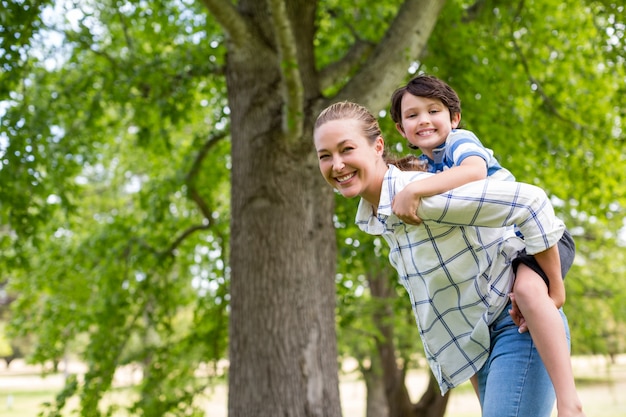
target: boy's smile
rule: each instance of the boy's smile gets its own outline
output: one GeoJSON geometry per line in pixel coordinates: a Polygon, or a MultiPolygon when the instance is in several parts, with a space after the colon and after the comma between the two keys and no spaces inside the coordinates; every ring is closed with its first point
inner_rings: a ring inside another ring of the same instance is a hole
{"type": "Polygon", "coordinates": [[[415,96],[409,93],[405,93],[401,101],[401,123],[396,124],[396,127],[402,136],[406,138],[412,145],[418,147],[423,153],[432,158],[432,151],[443,143],[444,143],[449,133],[459,125],[461,114],[455,114],[452,118],[449,110],[439,99],[422,97],[415,96]]]}

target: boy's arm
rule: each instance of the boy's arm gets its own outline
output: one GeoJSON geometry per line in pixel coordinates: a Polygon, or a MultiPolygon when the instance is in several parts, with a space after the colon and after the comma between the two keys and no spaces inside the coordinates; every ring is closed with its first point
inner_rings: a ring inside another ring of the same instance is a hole
{"type": "MultiPolygon", "coordinates": [[[[558,243],[565,229],[563,222],[556,217],[552,206],[545,192],[541,188],[528,184],[509,181],[493,181],[485,180],[470,183],[446,193],[422,198],[417,214],[424,222],[432,222],[446,225],[492,227],[501,227],[517,225],[524,236],[524,241],[528,254],[533,255],[542,252],[558,243]]],[[[555,263],[551,266],[541,265],[542,267],[551,268],[560,263],[555,263]]]]}
{"type": "Polygon", "coordinates": [[[549,284],[548,292],[550,297],[554,302],[557,308],[559,308],[565,303],[566,294],[561,271],[561,266],[558,245],[555,245],[547,250],[534,254],[535,259],[548,278],[549,284]]]}
{"type": "MultiPolygon", "coordinates": [[[[566,293],[563,279],[562,278],[560,266],[560,258],[557,244],[544,251],[533,254],[542,270],[546,273],[549,282],[548,291],[549,296],[552,300],[557,308],[562,307],[565,301],[566,293]]],[[[527,326],[516,302],[514,293],[510,293],[510,297],[512,302],[512,306],[509,312],[515,324],[519,326],[520,333],[527,331],[527,326]]]]}
{"type": "Polygon", "coordinates": [[[417,214],[423,221],[452,225],[467,225],[485,227],[500,227],[517,225],[524,236],[524,240],[529,254],[533,255],[549,279],[549,295],[559,309],[565,301],[565,289],[561,273],[561,263],[557,244],[565,229],[563,222],[556,217],[552,206],[545,192],[540,188],[529,184],[506,181],[478,181],[461,186],[446,193],[422,198],[417,214]]]}
{"type": "Polygon", "coordinates": [[[469,156],[459,165],[446,170],[424,179],[410,183],[394,197],[392,204],[392,209],[395,215],[407,224],[419,224],[421,221],[416,214],[419,204],[420,198],[443,193],[471,182],[487,178],[487,169],[485,160],[478,156],[469,156]]]}

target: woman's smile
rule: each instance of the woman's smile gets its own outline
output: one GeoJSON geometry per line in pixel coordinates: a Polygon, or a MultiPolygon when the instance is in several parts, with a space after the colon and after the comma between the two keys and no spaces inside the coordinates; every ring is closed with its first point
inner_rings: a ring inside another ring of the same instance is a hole
{"type": "Polygon", "coordinates": [[[335,180],[341,184],[346,182],[356,176],[356,171],[342,176],[337,176],[335,180]]]}

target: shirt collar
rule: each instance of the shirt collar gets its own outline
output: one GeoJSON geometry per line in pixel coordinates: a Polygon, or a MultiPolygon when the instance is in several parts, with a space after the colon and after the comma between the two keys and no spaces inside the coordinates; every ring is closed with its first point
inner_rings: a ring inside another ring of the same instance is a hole
{"type": "Polygon", "coordinates": [[[387,219],[393,214],[391,205],[393,197],[396,193],[395,189],[397,176],[401,171],[393,165],[388,165],[388,169],[385,174],[381,186],[381,192],[378,207],[376,211],[377,215],[374,214],[373,205],[362,198],[358,207],[355,221],[359,228],[369,234],[379,235],[385,232],[387,219]]]}
{"type": "Polygon", "coordinates": [[[425,154],[421,154],[419,158],[424,159],[431,165],[439,164],[442,161],[446,146],[446,142],[445,142],[434,148],[432,152],[433,154],[433,158],[431,158],[425,154]]]}

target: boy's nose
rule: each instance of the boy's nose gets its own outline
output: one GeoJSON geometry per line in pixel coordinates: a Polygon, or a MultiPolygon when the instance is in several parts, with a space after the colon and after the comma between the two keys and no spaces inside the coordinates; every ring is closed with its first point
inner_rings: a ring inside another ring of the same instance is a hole
{"type": "Polygon", "coordinates": [[[418,124],[425,124],[429,122],[429,118],[427,114],[423,114],[418,116],[418,124]]]}

